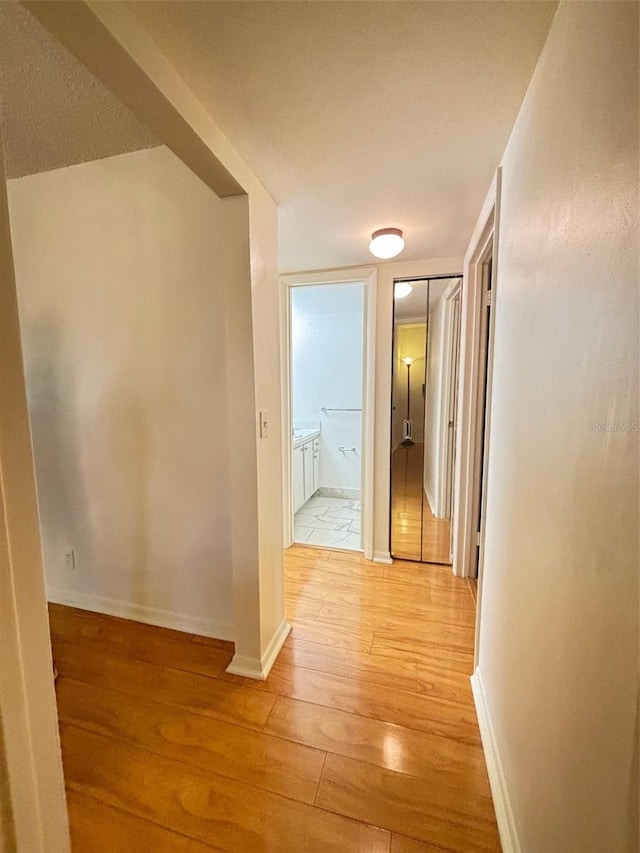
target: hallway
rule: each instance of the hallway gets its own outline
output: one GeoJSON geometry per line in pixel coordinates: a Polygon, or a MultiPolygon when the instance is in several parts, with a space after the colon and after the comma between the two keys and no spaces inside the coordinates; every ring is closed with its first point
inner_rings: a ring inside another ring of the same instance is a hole
{"type": "Polygon", "coordinates": [[[202,853],[210,849],[245,851],[415,853],[498,851],[500,847],[469,683],[473,657],[475,593],[468,581],[453,578],[449,569],[398,562],[386,567],[343,552],[295,547],[286,552],[286,602],[293,629],[267,681],[260,683],[224,673],[233,652],[230,644],[55,605],[50,606],[64,764],[75,853],[142,850],[202,853]]]}

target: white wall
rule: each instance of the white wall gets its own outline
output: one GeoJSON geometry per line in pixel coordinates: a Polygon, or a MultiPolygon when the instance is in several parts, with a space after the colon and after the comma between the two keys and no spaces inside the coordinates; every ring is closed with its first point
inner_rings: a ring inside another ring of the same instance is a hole
{"type": "Polygon", "coordinates": [[[292,397],[293,423],[319,422],[321,430],[320,461],[320,486],[335,489],[360,489],[362,458],[362,412],[323,412],[321,408],[362,408],[364,292],[364,284],[354,283],[295,287],[291,288],[292,372],[292,397]],[[356,453],[340,451],[339,446],[356,447],[356,453]]]}
{"type": "MultiPolygon", "coordinates": [[[[222,637],[233,637],[232,562],[229,499],[229,456],[239,451],[227,423],[234,396],[227,389],[225,294],[229,282],[241,291],[240,281],[249,279],[247,197],[221,201],[166,149],[160,148],[88,163],[10,182],[10,211],[42,529],[46,579],[50,597],[222,637]],[[65,565],[65,551],[75,549],[76,570],[65,565]]],[[[252,365],[250,338],[234,342],[236,360],[244,348],[252,365]]]]}
{"type": "Polygon", "coordinates": [[[479,640],[479,668],[522,850],[526,853],[620,853],[637,850],[638,554],[638,432],[627,429],[638,422],[638,5],[634,3],[561,3],[504,156],[496,305],[496,330],[482,607],[479,640]]]}

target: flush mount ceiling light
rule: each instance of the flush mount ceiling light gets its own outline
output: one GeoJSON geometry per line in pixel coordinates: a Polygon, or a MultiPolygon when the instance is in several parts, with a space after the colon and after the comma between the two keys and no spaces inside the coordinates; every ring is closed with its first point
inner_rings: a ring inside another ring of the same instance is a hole
{"type": "Polygon", "coordinates": [[[389,259],[398,255],[403,249],[405,245],[403,237],[403,232],[397,228],[384,228],[373,232],[371,241],[369,245],[370,252],[375,256],[381,259],[389,259]]]}
{"type": "Polygon", "coordinates": [[[412,285],[406,282],[397,282],[394,287],[394,296],[396,299],[400,299],[404,298],[409,295],[412,291],[412,285]]]}

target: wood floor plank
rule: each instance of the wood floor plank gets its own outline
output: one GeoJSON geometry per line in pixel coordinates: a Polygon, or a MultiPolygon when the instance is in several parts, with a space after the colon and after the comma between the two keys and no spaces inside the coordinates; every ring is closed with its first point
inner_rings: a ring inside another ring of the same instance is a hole
{"type": "Polygon", "coordinates": [[[460,652],[469,655],[469,649],[472,645],[475,634],[474,626],[464,626],[439,623],[426,620],[419,626],[415,626],[409,630],[398,629],[391,627],[374,630],[373,650],[377,647],[388,645],[410,652],[416,652],[422,654],[435,648],[460,652]]]}
{"type": "Polygon", "coordinates": [[[315,621],[300,619],[294,622],[292,626],[291,637],[303,640],[360,651],[369,652],[373,641],[373,630],[361,630],[355,627],[326,625],[318,626],[315,621]]]}
{"type": "Polygon", "coordinates": [[[322,588],[329,601],[334,589],[356,596],[375,596],[384,591],[385,597],[378,603],[383,604],[392,599],[408,601],[406,597],[410,592],[412,598],[427,605],[430,601],[432,594],[436,593],[445,603],[448,597],[453,604],[463,604],[473,606],[472,597],[466,579],[453,577],[450,581],[442,579],[435,583],[425,579],[421,581],[413,580],[406,572],[391,578],[385,575],[386,570],[382,567],[382,576],[378,573],[373,574],[365,567],[328,561],[315,567],[307,563],[304,569],[297,567],[288,567],[286,583],[291,589],[298,584],[304,587],[312,585],[322,588]],[[354,584],[356,577],[359,582],[354,584]],[[331,579],[331,585],[326,584],[331,579]]]}
{"type": "Polygon", "coordinates": [[[287,583],[292,582],[307,583],[322,580],[342,584],[349,581],[353,582],[353,578],[357,578],[364,582],[371,580],[384,580],[384,566],[372,562],[355,563],[350,561],[330,560],[318,564],[314,559],[299,560],[287,564],[287,583]]]}
{"type": "Polygon", "coordinates": [[[394,560],[392,565],[384,566],[384,579],[393,582],[399,581],[405,584],[416,585],[425,585],[431,587],[462,589],[464,585],[462,579],[454,575],[451,566],[445,566],[433,564],[424,564],[399,560],[394,560]]]}
{"type": "Polygon", "coordinates": [[[391,835],[385,830],[242,784],[188,765],[136,749],[128,745],[73,727],[63,726],[61,732],[63,759],[68,786],[73,790],[94,796],[107,804],[165,826],[171,830],[232,853],[274,851],[295,851],[299,853],[343,853],[348,850],[388,853],[391,835]]]}
{"type": "Polygon", "coordinates": [[[390,853],[451,853],[451,849],[446,850],[442,847],[438,847],[392,832],[391,849],[390,853]]]}
{"type": "Polygon", "coordinates": [[[301,597],[291,596],[285,593],[285,610],[288,618],[294,620],[300,619],[315,620],[320,612],[322,605],[321,600],[308,599],[301,597]]]}
{"type": "Polygon", "coordinates": [[[62,677],[56,687],[60,721],[217,773],[306,803],[313,804],[325,758],[322,751],[168,706],[62,677]]]}
{"type": "Polygon", "coordinates": [[[316,618],[325,623],[348,626],[354,624],[373,630],[391,629],[401,631],[414,631],[426,622],[438,625],[462,626],[475,629],[475,613],[471,610],[454,607],[430,606],[421,608],[419,615],[413,610],[409,611],[406,602],[402,608],[360,604],[356,607],[323,600],[321,608],[316,618]]]}
{"type": "Polygon", "coordinates": [[[473,700],[470,679],[473,669],[473,659],[469,659],[467,663],[467,672],[463,674],[441,666],[439,661],[431,659],[417,665],[418,675],[417,681],[419,693],[423,693],[435,698],[444,699],[472,706],[473,700]]]}
{"type": "Polygon", "coordinates": [[[275,697],[266,692],[262,692],[241,686],[232,686],[217,679],[201,677],[192,673],[167,668],[110,654],[100,644],[80,644],[53,637],[54,660],[61,677],[68,676],[77,680],[116,690],[143,698],[153,696],[154,700],[227,722],[234,723],[258,730],[262,728],[275,701],[275,697]]]}
{"type": "Polygon", "coordinates": [[[323,548],[318,548],[311,546],[307,546],[299,544],[295,544],[289,548],[284,550],[283,555],[283,559],[285,563],[290,560],[295,562],[299,559],[312,559],[319,563],[328,561],[332,553],[331,549],[323,548]]]}
{"type": "Polygon", "coordinates": [[[330,753],[327,757],[316,802],[325,809],[363,821],[375,821],[380,826],[459,853],[493,853],[500,850],[491,798],[472,792],[408,776],[330,753]]]}
{"type": "MultiPolygon", "coordinates": [[[[297,667],[276,662],[266,681],[261,682],[256,692],[264,691],[380,720],[473,744],[480,742],[474,707],[467,705],[415,694],[317,671],[297,667]]],[[[245,685],[247,680],[233,683],[245,685]]]]}
{"type": "Polygon", "coordinates": [[[108,806],[93,797],[71,790],[67,790],[67,800],[73,853],[146,853],[210,853],[216,848],[161,827],[149,821],[134,816],[125,811],[108,806]]]}
{"type": "Polygon", "coordinates": [[[286,664],[335,674],[345,678],[352,678],[371,683],[411,692],[429,692],[424,688],[417,690],[417,664],[345,649],[289,637],[278,658],[278,665],[286,664]]]}
{"type": "Polygon", "coordinates": [[[462,789],[470,786],[474,792],[491,797],[483,753],[480,745],[472,745],[381,721],[280,696],[276,702],[265,727],[266,732],[343,756],[353,758],[385,768],[424,779],[437,779],[443,784],[457,785],[462,789]]]}
{"type": "Polygon", "coordinates": [[[129,657],[163,666],[215,677],[226,669],[233,657],[233,647],[229,643],[227,648],[192,641],[193,636],[114,617],[105,617],[91,612],[72,608],[50,605],[50,626],[52,635],[81,643],[98,641],[116,655],[125,654],[129,657]]]}
{"type": "Polygon", "coordinates": [[[416,616],[421,615],[428,619],[430,615],[436,616],[440,607],[466,610],[472,614],[475,610],[473,599],[466,584],[463,589],[440,589],[427,586],[420,586],[404,588],[402,584],[398,583],[392,585],[387,582],[372,580],[355,590],[346,578],[342,584],[324,584],[319,576],[314,582],[289,581],[286,585],[288,597],[305,597],[311,600],[319,600],[326,604],[332,603],[352,608],[376,608],[391,615],[402,616],[410,613],[416,616]],[[406,609],[409,603],[411,610],[406,609]]]}
{"type": "Polygon", "coordinates": [[[125,630],[129,635],[132,643],[152,640],[159,636],[172,638],[182,643],[187,642],[217,648],[233,654],[234,648],[233,642],[149,624],[90,610],[49,602],[48,605],[50,624],[52,628],[52,633],[56,633],[52,620],[57,619],[57,624],[61,624],[60,619],[84,619],[90,622],[99,621],[117,631],[125,630]]]}

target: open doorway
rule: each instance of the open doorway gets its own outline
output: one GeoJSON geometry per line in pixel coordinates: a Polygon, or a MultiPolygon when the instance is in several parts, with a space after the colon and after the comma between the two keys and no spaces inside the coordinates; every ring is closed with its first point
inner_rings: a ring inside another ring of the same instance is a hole
{"type": "Polygon", "coordinates": [[[374,382],[376,299],[376,268],[359,268],[354,270],[284,276],[281,281],[281,355],[283,398],[282,423],[283,463],[284,539],[285,549],[293,544],[362,552],[366,559],[373,559],[373,476],[375,391],[374,382]]]}
{"type": "Polygon", "coordinates": [[[364,370],[364,350],[365,286],[363,281],[295,287],[290,288],[290,360],[292,424],[291,437],[291,485],[293,520],[293,539],[294,543],[356,551],[362,549],[361,517],[363,441],[362,414],[364,370]]]}

